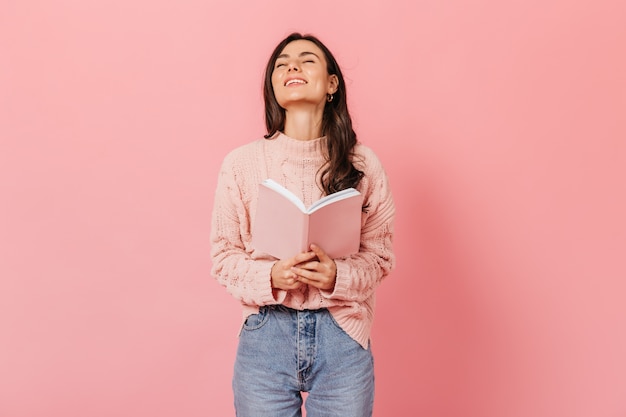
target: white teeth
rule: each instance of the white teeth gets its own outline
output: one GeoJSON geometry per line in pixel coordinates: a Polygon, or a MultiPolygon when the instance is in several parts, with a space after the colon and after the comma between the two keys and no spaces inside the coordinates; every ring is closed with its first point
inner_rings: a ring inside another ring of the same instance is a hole
{"type": "Polygon", "coordinates": [[[285,85],[285,86],[289,86],[289,85],[297,83],[299,84],[303,84],[307,83],[303,80],[297,79],[292,79],[294,80],[289,80],[285,85]]]}

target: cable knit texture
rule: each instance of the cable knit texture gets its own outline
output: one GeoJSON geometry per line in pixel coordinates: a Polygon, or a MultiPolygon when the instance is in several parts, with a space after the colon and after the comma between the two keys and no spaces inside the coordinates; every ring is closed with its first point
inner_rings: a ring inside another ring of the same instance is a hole
{"type": "Polygon", "coordinates": [[[358,253],[345,258],[336,259],[337,273],[334,291],[325,291],[309,286],[294,291],[272,290],[270,272],[276,259],[255,249],[252,245],[251,231],[254,223],[259,183],[268,178],[275,180],[297,195],[308,206],[323,196],[319,186],[319,169],[324,163],[322,148],[325,143],[325,137],[307,141],[296,140],[279,132],[270,139],[261,139],[235,149],[226,156],[220,170],[214,202],[211,233],[212,275],[242,304],[244,318],[259,311],[259,306],[277,304],[300,310],[327,308],[342,329],[365,348],[367,348],[374,316],[375,290],[394,265],[395,261],[392,249],[393,223],[395,210],[386,174],[379,160],[371,149],[361,144],[356,144],[354,165],[366,174],[357,188],[363,195],[366,208],[362,214],[362,225],[360,249],[358,253]]]}

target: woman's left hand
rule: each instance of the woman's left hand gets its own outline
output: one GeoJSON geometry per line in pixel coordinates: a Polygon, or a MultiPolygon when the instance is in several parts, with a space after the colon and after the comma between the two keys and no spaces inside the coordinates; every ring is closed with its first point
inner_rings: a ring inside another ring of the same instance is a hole
{"type": "Polygon", "coordinates": [[[312,244],[310,248],[316,255],[317,259],[305,262],[292,267],[292,271],[298,276],[298,281],[323,290],[333,290],[335,285],[337,268],[335,263],[319,246],[312,244]]]}

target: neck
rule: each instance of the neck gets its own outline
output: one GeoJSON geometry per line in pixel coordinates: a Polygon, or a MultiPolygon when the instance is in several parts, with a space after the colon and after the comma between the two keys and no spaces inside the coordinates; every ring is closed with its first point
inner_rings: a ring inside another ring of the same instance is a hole
{"type": "Polygon", "coordinates": [[[284,134],[292,138],[300,140],[310,140],[319,138],[322,134],[322,121],[323,107],[320,109],[314,109],[312,112],[310,109],[304,110],[294,109],[286,110],[285,115],[285,125],[284,134]]]}

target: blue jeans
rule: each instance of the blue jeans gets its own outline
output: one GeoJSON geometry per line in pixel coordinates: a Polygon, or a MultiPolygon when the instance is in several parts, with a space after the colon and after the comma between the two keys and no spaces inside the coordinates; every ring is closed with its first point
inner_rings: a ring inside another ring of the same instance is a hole
{"type": "Polygon", "coordinates": [[[261,307],[259,313],[248,317],[241,331],[234,372],[233,385],[236,413],[237,417],[301,417],[302,392],[308,392],[305,406],[308,417],[368,417],[372,415],[374,392],[374,373],[373,358],[370,349],[365,349],[344,332],[326,309],[298,311],[280,305],[261,307]]]}

